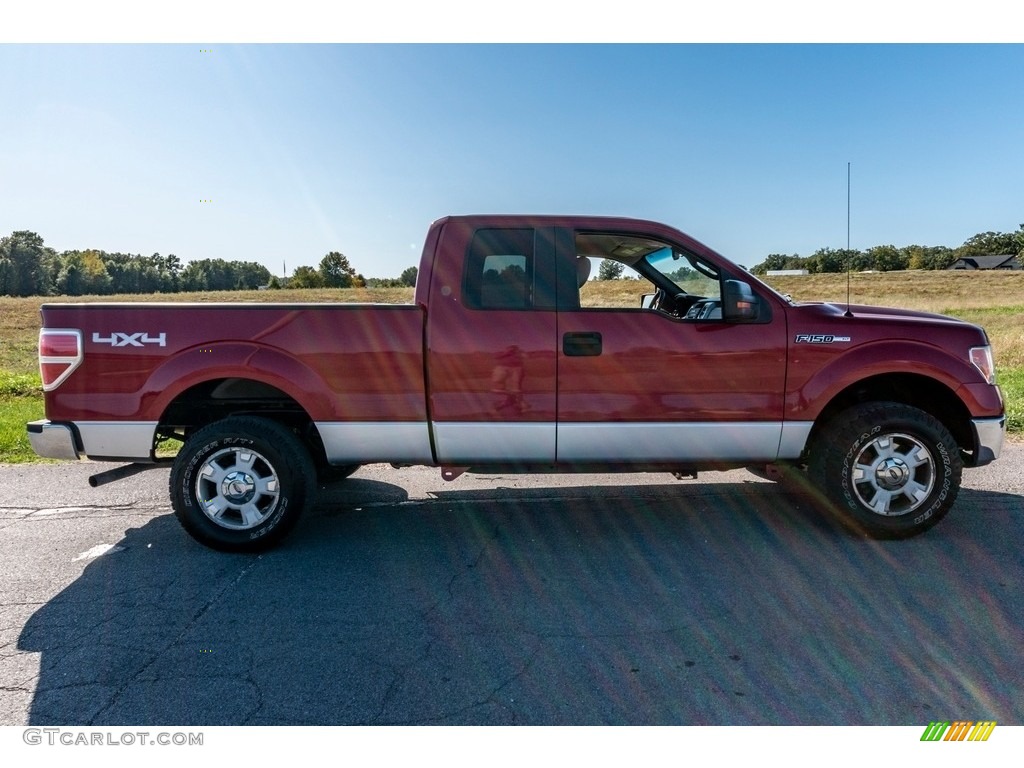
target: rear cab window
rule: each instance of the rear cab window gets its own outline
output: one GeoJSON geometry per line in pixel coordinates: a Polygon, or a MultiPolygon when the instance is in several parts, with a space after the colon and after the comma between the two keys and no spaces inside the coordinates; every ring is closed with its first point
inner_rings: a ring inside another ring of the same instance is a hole
{"type": "Polygon", "coordinates": [[[532,309],[535,304],[536,284],[534,229],[481,229],[476,231],[470,243],[466,259],[463,283],[463,295],[466,306],[476,309],[532,309]]]}

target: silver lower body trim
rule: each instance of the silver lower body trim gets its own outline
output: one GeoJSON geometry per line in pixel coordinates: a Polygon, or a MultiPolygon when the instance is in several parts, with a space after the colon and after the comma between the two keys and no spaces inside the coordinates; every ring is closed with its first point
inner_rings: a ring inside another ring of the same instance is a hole
{"type": "Polygon", "coordinates": [[[973,466],[983,466],[990,463],[999,457],[1005,440],[1006,432],[1006,418],[1004,417],[977,419],[972,420],[976,438],[977,450],[973,466]]]}
{"type": "Polygon", "coordinates": [[[460,465],[473,465],[479,463],[525,463],[532,462],[547,463],[555,461],[556,427],[554,423],[542,422],[444,422],[433,424],[439,463],[460,465]]]}
{"type": "Polygon", "coordinates": [[[82,452],[91,459],[104,460],[152,461],[153,443],[157,422],[95,422],[81,421],[75,423],[82,444],[82,452]]]}
{"type": "MultiPolygon", "coordinates": [[[[452,422],[435,424],[436,463],[427,422],[318,422],[318,428],[329,461],[335,464],[381,462],[470,465],[489,463],[617,462],[734,461],[770,461],[800,457],[813,424],[809,422],[679,423],[575,423],[558,425],[541,422],[498,423],[452,422]]],[[[75,460],[83,454],[93,459],[151,461],[156,422],[76,422],[82,448],[79,452],[72,427],[43,420],[26,425],[33,449],[40,457],[75,460]]],[[[980,419],[974,421],[979,446],[978,465],[993,461],[1000,453],[1005,433],[1005,419],[980,419]]]]}
{"type": "Polygon", "coordinates": [[[434,464],[428,424],[424,422],[317,422],[316,426],[320,434],[328,461],[333,464],[347,464],[381,462],[434,464]]]}
{"type": "Polygon", "coordinates": [[[782,424],[782,430],[778,453],[778,460],[791,460],[799,458],[803,453],[814,423],[809,421],[787,421],[782,424]]]}
{"type": "Polygon", "coordinates": [[[809,422],[675,423],[537,423],[470,423],[435,423],[434,428],[439,463],[455,464],[554,462],[563,463],[645,463],[699,461],[771,461],[797,458],[802,454],[813,424],[809,422]]]}
{"type": "MultiPolygon", "coordinates": [[[[635,423],[602,423],[558,424],[558,462],[597,462],[613,460],[617,462],[772,461],[778,459],[783,430],[782,422],[635,423]]],[[[793,451],[796,440],[791,434],[788,439],[787,450],[793,451]]]]}

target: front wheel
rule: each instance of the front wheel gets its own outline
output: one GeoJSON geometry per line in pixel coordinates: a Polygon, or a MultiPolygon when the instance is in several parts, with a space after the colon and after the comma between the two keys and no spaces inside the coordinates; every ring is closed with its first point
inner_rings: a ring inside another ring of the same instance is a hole
{"type": "Polygon", "coordinates": [[[812,482],[825,496],[844,524],[878,538],[905,538],[924,532],[946,515],[956,499],[960,486],[962,463],[958,447],[946,427],[934,417],[912,406],[884,402],[858,405],[840,414],[825,426],[812,447],[809,466],[812,482]]]}
{"type": "Polygon", "coordinates": [[[250,552],[266,550],[282,540],[296,523],[305,504],[313,499],[315,471],[308,452],[300,440],[286,427],[267,419],[252,417],[230,417],[200,429],[188,439],[176,457],[170,476],[170,496],[175,513],[185,530],[202,544],[221,551],[250,552]]]}

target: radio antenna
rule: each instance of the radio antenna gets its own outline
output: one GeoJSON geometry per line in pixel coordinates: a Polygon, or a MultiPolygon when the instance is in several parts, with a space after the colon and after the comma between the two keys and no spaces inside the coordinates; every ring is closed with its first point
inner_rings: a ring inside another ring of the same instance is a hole
{"type": "Polygon", "coordinates": [[[847,306],[845,316],[849,318],[853,316],[850,309],[851,299],[851,262],[850,239],[850,221],[851,215],[850,192],[851,186],[850,182],[851,176],[851,165],[848,161],[847,198],[847,240],[846,251],[847,273],[847,306]]]}

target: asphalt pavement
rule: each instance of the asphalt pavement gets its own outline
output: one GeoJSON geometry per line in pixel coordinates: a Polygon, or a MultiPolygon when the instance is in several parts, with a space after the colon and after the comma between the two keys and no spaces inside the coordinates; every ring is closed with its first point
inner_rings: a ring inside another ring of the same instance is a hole
{"type": "Polygon", "coordinates": [[[446,724],[923,725],[936,720],[997,720],[1001,725],[1024,724],[1024,555],[1024,445],[1014,444],[990,467],[964,472],[965,486],[951,515],[922,537],[882,543],[853,536],[818,515],[799,494],[741,471],[702,474],[698,482],[666,475],[467,476],[445,483],[437,470],[367,466],[345,482],[322,489],[317,503],[281,547],[259,556],[210,552],[187,537],[169,510],[166,468],[93,490],[85,479],[104,464],[0,466],[0,725],[359,725],[446,724]]]}

